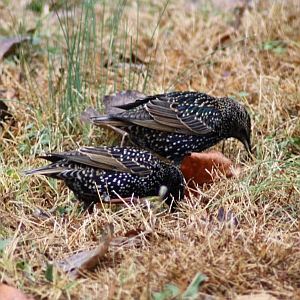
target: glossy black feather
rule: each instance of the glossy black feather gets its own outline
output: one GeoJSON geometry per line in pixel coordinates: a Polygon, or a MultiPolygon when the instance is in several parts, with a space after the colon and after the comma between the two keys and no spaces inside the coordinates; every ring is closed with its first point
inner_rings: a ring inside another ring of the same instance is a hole
{"type": "Polygon", "coordinates": [[[181,171],[176,167],[172,165],[164,163],[147,151],[130,147],[91,147],[81,148],[75,151],[60,153],[51,153],[40,157],[53,162],[50,165],[32,170],[25,171],[25,175],[36,174],[43,175],[57,179],[63,180],[66,184],[74,193],[78,200],[83,201],[86,209],[92,203],[100,202],[99,194],[103,201],[109,202],[112,198],[137,196],[138,197],[153,196],[158,195],[161,186],[165,185],[168,190],[166,196],[166,202],[171,205],[174,196],[175,202],[183,198],[184,194],[183,177],[181,171]]]}
{"type": "Polygon", "coordinates": [[[100,126],[111,125],[120,128],[128,133],[131,141],[140,147],[151,150],[164,157],[174,161],[175,163],[180,164],[184,156],[191,152],[200,152],[214,145],[224,139],[232,137],[241,141],[244,145],[247,151],[251,153],[250,137],[251,133],[251,123],[249,114],[243,106],[237,102],[229,98],[216,98],[202,93],[192,92],[172,92],[172,93],[150,96],[122,106],[117,106],[125,111],[116,114],[86,117],[84,121],[100,126]]]}

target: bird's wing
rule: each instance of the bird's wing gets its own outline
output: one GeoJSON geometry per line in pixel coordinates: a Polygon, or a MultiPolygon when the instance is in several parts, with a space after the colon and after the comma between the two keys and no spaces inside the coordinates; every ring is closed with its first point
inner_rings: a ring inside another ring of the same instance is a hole
{"type": "MultiPolygon", "coordinates": [[[[149,152],[141,150],[136,148],[126,147],[86,147],[84,148],[80,148],[78,151],[83,154],[87,157],[88,162],[83,162],[84,163],[98,168],[120,172],[123,172],[135,174],[142,176],[144,176],[151,173],[151,160],[155,159],[149,152]]],[[[82,161],[76,159],[77,163],[82,161]]],[[[72,158],[73,162],[75,160],[72,158]]]]}
{"type": "Polygon", "coordinates": [[[48,176],[56,178],[55,175],[62,172],[73,169],[69,166],[69,163],[67,159],[65,159],[69,156],[75,157],[78,153],[78,151],[74,151],[70,152],[52,153],[47,153],[43,155],[38,156],[38,158],[42,158],[51,162],[52,162],[52,164],[45,166],[29,170],[28,170],[21,172],[25,175],[33,175],[31,174],[40,175],[48,175],[48,176]]]}
{"type": "Polygon", "coordinates": [[[123,122],[127,122],[127,124],[133,124],[145,127],[156,130],[186,134],[193,134],[178,118],[175,110],[171,109],[171,102],[172,98],[167,97],[167,94],[163,94],[159,95],[149,96],[143,99],[139,99],[132,103],[118,107],[126,110],[121,113],[110,116],[112,120],[123,122]]]}
{"type": "Polygon", "coordinates": [[[67,170],[70,170],[70,168],[64,166],[64,167],[59,166],[56,164],[53,164],[34,169],[23,171],[22,170],[21,174],[28,175],[33,175],[31,174],[40,175],[49,175],[47,176],[52,177],[56,178],[55,175],[56,175],[67,170]]]}
{"type": "Polygon", "coordinates": [[[133,124],[156,130],[191,135],[199,135],[217,132],[222,123],[221,114],[216,103],[220,100],[205,94],[194,92],[172,92],[172,93],[149,96],[143,99],[137,99],[136,101],[118,107],[125,111],[117,114],[105,115],[91,118],[93,123],[97,125],[103,126],[107,124],[118,127],[126,126],[133,124]]]}
{"type": "Polygon", "coordinates": [[[50,161],[53,163],[47,166],[32,170],[25,171],[24,174],[28,175],[31,174],[50,174],[72,169],[70,162],[78,163],[84,166],[88,166],[106,170],[136,174],[140,176],[145,176],[151,173],[151,168],[154,157],[148,152],[139,149],[127,147],[88,147],[80,148],[76,151],[59,153],[51,153],[39,157],[50,161]]]}
{"type": "Polygon", "coordinates": [[[168,93],[166,99],[159,97],[150,101],[146,106],[149,113],[157,123],[173,128],[174,132],[186,134],[192,134],[196,135],[207,134],[217,131],[221,123],[221,114],[215,104],[216,100],[217,99],[204,94],[192,92],[186,92],[184,93],[168,93]]]}

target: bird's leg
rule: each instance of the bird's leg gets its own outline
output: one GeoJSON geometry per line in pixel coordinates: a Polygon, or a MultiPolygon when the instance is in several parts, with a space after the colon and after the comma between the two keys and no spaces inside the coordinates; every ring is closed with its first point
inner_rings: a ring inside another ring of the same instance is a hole
{"type": "Polygon", "coordinates": [[[117,132],[121,134],[122,135],[121,146],[123,146],[125,138],[126,136],[127,138],[128,134],[127,132],[123,130],[118,128],[111,125],[108,125],[106,126],[117,132]]]}
{"type": "Polygon", "coordinates": [[[223,140],[222,148],[222,152],[224,155],[225,147],[225,140],[223,140]]]}
{"type": "MultiPolygon", "coordinates": [[[[86,211],[91,214],[92,213],[94,209],[94,204],[96,204],[92,201],[84,201],[83,210],[86,211]]],[[[77,196],[76,198],[78,199],[77,196]]],[[[83,200],[78,200],[81,201],[83,200]]]]}

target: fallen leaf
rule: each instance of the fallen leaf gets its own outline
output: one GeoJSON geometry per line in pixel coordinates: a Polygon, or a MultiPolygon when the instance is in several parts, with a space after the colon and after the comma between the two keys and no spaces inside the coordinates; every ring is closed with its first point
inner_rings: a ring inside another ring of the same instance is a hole
{"type": "MultiPolygon", "coordinates": [[[[82,122],[85,123],[93,125],[94,123],[93,118],[100,117],[101,117],[101,115],[98,111],[91,107],[88,107],[86,110],[81,113],[80,117],[79,117],[82,122]]],[[[106,127],[111,129],[121,134],[122,136],[121,146],[124,144],[125,138],[128,134],[124,131],[123,130],[113,126],[103,124],[102,127],[106,127]]],[[[119,108],[115,108],[116,110],[119,108]]]]}
{"type": "Polygon", "coordinates": [[[82,112],[80,116],[80,120],[85,123],[92,124],[93,124],[93,118],[100,117],[101,115],[97,110],[91,107],[89,107],[84,111],[82,112]]]}
{"type": "Polygon", "coordinates": [[[21,291],[15,288],[5,284],[1,283],[0,284],[0,299],[3,300],[34,300],[33,298],[25,296],[25,294],[21,291]]]}
{"type": "Polygon", "coordinates": [[[138,91],[134,90],[122,90],[124,91],[114,93],[114,94],[104,96],[102,99],[104,105],[106,109],[106,114],[115,114],[120,112],[124,111],[116,106],[119,106],[124,105],[130,103],[131,103],[138,99],[142,99],[146,97],[146,95],[138,91]]]}
{"type": "Polygon", "coordinates": [[[65,272],[70,272],[70,276],[75,276],[86,271],[92,271],[98,265],[100,261],[105,255],[108,251],[111,240],[112,240],[114,228],[110,222],[106,227],[101,239],[100,243],[97,248],[93,249],[94,250],[80,252],[62,261],[56,263],[56,266],[65,272]]]}
{"type": "Polygon", "coordinates": [[[231,43],[232,41],[232,36],[234,33],[234,31],[232,30],[228,31],[230,32],[225,33],[218,37],[218,41],[214,43],[213,49],[216,50],[220,48],[222,48],[231,43]]]}
{"type": "Polygon", "coordinates": [[[29,36],[22,36],[24,37],[16,38],[5,38],[1,40],[0,41],[0,61],[4,58],[14,53],[15,53],[16,50],[18,46],[19,46],[24,42],[29,40],[32,38],[29,36]]]}
{"type": "Polygon", "coordinates": [[[298,18],[298,16],[297,12],[295,12],[291,13],[291,14],[287,16],[287,22],[289,23],[298,18]]]}
{"type": "Polygon", "coordinates": [[[239,217],[235,216],[235,215],[232,211],[226,212],[225,211],[223,207],[220,207],[217,218],[220,223],[224,223],[228,225],[229,229],[230,228],[233,226],[238,226],[240,222],[240,221],[239,217]]]}
{"type": "Polygon", "coordinates": [[[231,160],[225,157],[221,152],[216,150],[211,151],[206,153],[191,153],[191,155],[185,157],[181,165],[180,169],[189,185],[192,187],[196,184],[201,186],[205,183],[212,183],[215,177],[219,175],[224,175],[228,178],[234,176],[238,177],[241,171],[240,166],[233,166],[231,160]]]}
{"type": "MultiPolygon", "coordinates": [[[[116,114],[124,110],[118,107],[126,104],[131,103],[138,99],[142,99],[146,97],[146,95],[140,92],[132,90],[125,90],[123,91],[114,93],[114,94],[103,96],[102,101],[106,109],[106,114],[116,114]]],[[[93,118],[100,117],[102,116],[98,111],[91,107],[90,107],[80,114],[80,119],[83,123],[94,124],[93,118]]],[[[123,130],[113,126],[104,124],[101,126],[110,128],[117,132],[121,134],[122,136],[121,147],[124,143],[125,137],[129,135],[123,130]]]]}
{"type": "Polygon", "coordinates": [[[128,230],[125,234],[126,235],[124,236],[129,238],[137,236],[142,233],[142,230],[140,229],[130,229],[132,230],[128,230]]]}
{"type": "MultiPolygon", "coordinates": [[[[133,102],[138,99],[142,99],[146,97],[146,95],[138,91],[130,90],[125,90],[123,91],[114,93],[114,94],[103,96],[102,101],[104,105],[106,110],[106,114],[115,114],[120,112],[124,110],[121,109],[117,107],[123,105],[133,102]]],[[[100,117],[101,115],[97,110],[91,107],[89,107],[80,115],[80,119],[81,121],[89,124],[93,124],[92,118],[100,117]]]]}

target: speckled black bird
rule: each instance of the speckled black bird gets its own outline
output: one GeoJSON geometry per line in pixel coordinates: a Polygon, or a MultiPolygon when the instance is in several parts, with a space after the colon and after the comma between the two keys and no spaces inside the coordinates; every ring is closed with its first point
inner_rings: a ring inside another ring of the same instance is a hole
{"type": "Polygon", "coordinates": [[[232,137],[237,139],[243,143],[248,153],[251,153],[250,137],[251,133],[251,123],[249,114],[243,106],[237,102],[227,97],[217,98],[202,93],[194,92],[171,92],[171,93],[149,96],[143,99],[138,99],[134,102],[118,107],[124,109],[124,111],[116,114],[92,116],[85,111],[81,117],[82,121],[101,126],[110,125],[121,129],[127,132],[132,142],[140,147],[153,151],[160,155],[173,161],[177,164],[180,164],[185,155],[191,152],[200,152],[214,145],[224,139],[232,137]]]}
{"type": "Polygon", "coordinates": [[[184,195],[184,180],[181,171],[176,167],[170,164],[164,163],[147,151],[136,148],[128,147],[110,147],[102,146],[100,147],[89,147],[81,148],[75,151],[60,153],[51,153],[40,157],[52,162],[52,164],[36,169],[25,171],[25,175],[34,174],[38,174],[47,176],[53,178],[63,180],[66,184],[74,193],[77,199],[84,202],[84,208],[88,208],[93,203],[100,202],[99,194],[103,202],[109,202],[111,199],[121,197],[130,197],[134,194],[135,197],[157,196],[162,185],[167,186],[167,191],[165,196],[167,204],[174,208],[177,201],[182,199],[184,195]],[[175,200],[173,203],[173,196],[175,200]]]}

